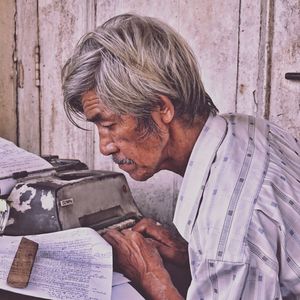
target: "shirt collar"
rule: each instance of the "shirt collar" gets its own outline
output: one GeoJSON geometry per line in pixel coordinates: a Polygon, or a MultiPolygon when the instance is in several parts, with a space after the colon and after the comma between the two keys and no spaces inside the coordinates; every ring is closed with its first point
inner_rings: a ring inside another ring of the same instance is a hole
{"type": "Polygon", "coordinates": [[[210,114],[193,148],[185,173],[177,201],[175,211],[173,222],[182,236],[188,241],[190,236],[190,234],[196,218],[203,192],[209,173],[211,165],[215,157],[217,151],[225,136],[227,128],[227,123],[223,117],[210,114]]]}

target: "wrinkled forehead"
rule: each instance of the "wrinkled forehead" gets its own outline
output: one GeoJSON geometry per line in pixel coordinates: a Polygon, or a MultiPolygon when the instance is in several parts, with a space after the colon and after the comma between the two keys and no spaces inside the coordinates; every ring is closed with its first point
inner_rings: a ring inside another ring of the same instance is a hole
{"type": "Polygon", "coordinates": [[[83,104],[88,101],[98,100],[99,102],[99,97],[97,95],[95,91],[91,90],[92,91],[88,91],[84,93],[81,99],[82,103],[83,104]]]}
{"type": "Polygon", "coordinates": [[[106,107],[98,96],[95,91],[89,91],[82,95],[81,101],[83,108],[84,115],[85,115],[87,120],[90,121],[94,121],[95,118],[100,119],[106,119],[115,118],[117,115],[106,107]]]}

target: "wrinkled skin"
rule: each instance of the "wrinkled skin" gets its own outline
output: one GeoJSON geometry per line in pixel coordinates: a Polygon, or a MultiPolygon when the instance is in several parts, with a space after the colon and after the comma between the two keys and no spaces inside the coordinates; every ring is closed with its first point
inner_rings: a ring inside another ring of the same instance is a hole
{"type": "Polygon", "coordinates": [[[135,282],[139,282],[143,277],[146,273],[162,268],[162,260],[158,252],[151,242],[146,239],[140,234],[131,230],[126,229],[119,232],[115,230],[111,230],[103,236],[113,247],[114,251],[115,267],[135,282]]]}
{"type": "Polygon", "coordinates": [[[142,289],[147,299],[158,300],[171,299],[169,300],[183,299],[174,286],[168,273],[164,266],[162,258],[181,266],[188,266],[187,244],[181,239],[175,239],[169,231],[150,219],[143,219],[130,230],[124,230],[120,232],[113,230],[109,230],[103,237],[112,245],[114,254],[114,265],[115,269],[121,272],[130,279],[138,286],[142,289]]]}
{"type": "Polygon", "coordinates": [[[106,156],[111,155],[113,160],[120,168],[128,173],[135,180],[143,181],[149,178],[163,168],[166,168],[168,164],[168,149],[167,145],[169,133],[166,129],[166,125],[159,121],[160,111],[154,111],[152,115],[157,119],[156,123],[159,123],[160,135],[156,134],[150,134],[145,137],[141,137],[141,133],[138,129],[138,123],[136,118],[129,115],[117,115],[107,108],[99,99],[95,92],[91,91],[83,95],[82,100],[84,113],[88,121],[92,122],[96,125],[99,135],[99,148],[101,153],[106,156]]]}
{"type": "Polygon", "coordinates": [[[162,257],[170,262],[182,267],[188,266],[188,246],[186,241],[179,236],[179,235],[175,237],[171,232],[153,220],[148,218],[144,218],[131,229],[142,234],[146,237],[151,238],[152,243],[157,249],[162,257]]]}

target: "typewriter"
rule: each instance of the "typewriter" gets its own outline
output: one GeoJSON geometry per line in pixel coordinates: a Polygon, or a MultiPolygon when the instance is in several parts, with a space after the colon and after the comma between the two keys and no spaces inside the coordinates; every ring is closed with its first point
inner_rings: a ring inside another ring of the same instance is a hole
{"type": "Polygon", "coordinates": [[[17,182],[7,199],[10,209],[9,218],[4,233],[6,235],[26,235],[46,233],[80,227],[91,227],[101,235],[110,228],[114,228],[119,230],[133,226],[142,216],[133,198],[125,176],[121,173],[108,171],[88,170],[86,165],[77,160],[68,160],[61,159],[57,156],[44,157],[53,165],[56,173],[46,176],[34,176],[18,178],[17,182]]]}

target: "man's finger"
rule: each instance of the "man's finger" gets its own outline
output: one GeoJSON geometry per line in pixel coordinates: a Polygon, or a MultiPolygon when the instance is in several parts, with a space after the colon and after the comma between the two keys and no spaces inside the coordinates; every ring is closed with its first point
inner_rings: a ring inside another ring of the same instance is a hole
{"type": "Polygon", "coordinates": [[[159,235],[159,233],[165,230],[161,225],[157,225],[157,222],[152,219],[146,218],[145,218],[140,221],[134,226],[133,225],[132,230],[142,233],[147,234],[154,237],[159,235]]]}
{"type": "Polygon", "coordinates": [[[144,218],[138,222],[132,229],[138,232],[142,232],[145,231],[148,226],[154,225],[157,223],[152,219],[148,218],[144,218]]]}
{"type": "Polygon", "coordinates": [[[117,246],[124,241],[124,237],[122,233],[114,229],[110,229],[103,235],[102,236],[105,240],[113,246],[117,246]]]}
{"type": "Polygon", "coordinates": [[[154,220],[150,219],[143,219],[132,228],[132,230],[139,232],[145,236],[150,237],[168,246],[175,246],[175,248],[177,244],[176,241],[170,232],[159,223],[158,225],[154,220]]]}
{"type": "Polygon", "coordinates": [[[157,250],[161,256],[163,258],[167,260],[180,266],[186,266],[188,263],[188,253],[186,249],[182,249],[171,247],[168,246],[156,240],[151,238],[147,238],[147,241],[153,245],[157,250]]]}

